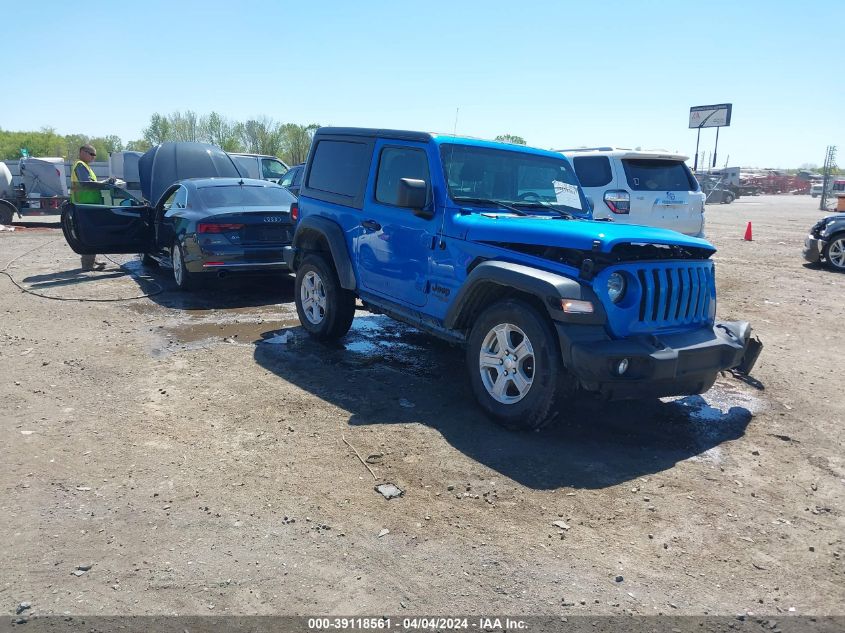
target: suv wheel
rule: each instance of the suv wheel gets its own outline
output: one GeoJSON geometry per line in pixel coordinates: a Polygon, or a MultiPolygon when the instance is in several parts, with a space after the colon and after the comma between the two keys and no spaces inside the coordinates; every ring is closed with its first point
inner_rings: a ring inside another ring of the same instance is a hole
{"type": "Polygon", "coordinates": [[[319,340],[335,339],[344,336],[351,326],[355,310],[355,295],[341,286],[334,268],[321,256],[312,254],[307,256],[297,269],[295,287],[295,299],[298,316],[303,328],[313,337],[319,340]]]}
{"type": "Polygon", "coordinates": [[[831,268],[840,271],[845,271],[845,233],[840,233],[831,237],[824,249],[823,255],[831,268]]]}
{"type": "Polygon", "coordinates": [[[540,428],[551,420],[550,411],[555,398],[562,370],[554,336],[546,319],[527,303],[517,300],[507,300],[492,305],[479,316],[469,338],[467,352],[467,361],[472,389],[481,407],[500,424],[514,430],[530,430],[540,428]]]}

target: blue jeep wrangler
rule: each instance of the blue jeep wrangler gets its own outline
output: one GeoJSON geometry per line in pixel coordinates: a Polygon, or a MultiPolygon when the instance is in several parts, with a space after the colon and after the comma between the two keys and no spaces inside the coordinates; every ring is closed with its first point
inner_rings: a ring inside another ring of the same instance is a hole
{"type": "Polygon", "coordinates": [[[349,331],[359,297],[367,311],[382,313],[464,347],[471,386],[482,409],[508,428],[535,429],[556,415],[555,399],[581,388],[613,399],[698,394],[710,389],[719,371],[742,365],[749,372],[760,350],[747,322],[715,323],[714,247],[706,241],[667,230],[594,221],[571,165],[562,154],[520,146],[408,131],[349,128],[321,128],[314,137],[301,186],[293,245],[286,253],[287,264],[296,272],[295,301],[302,327],[318,340],[341,338],[349,331]]]}

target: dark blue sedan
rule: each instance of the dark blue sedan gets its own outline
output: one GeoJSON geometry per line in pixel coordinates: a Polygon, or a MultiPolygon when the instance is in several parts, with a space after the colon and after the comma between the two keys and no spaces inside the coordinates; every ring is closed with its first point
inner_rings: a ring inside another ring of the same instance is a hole
{"type": "Polygon", "coordinates": [[[238,272],[265,270],[287,270],[283,252],[290,248],[293,232],[291,209],[296,199],[285,188],[267,181],[242,178],[229,157],[216,147],[193,143],[166,143],[150,150],[139,162],[142,192],[145,198],[158,200],[154,206],[138,200],[123,190],[107,183],[91,183],[100,193],[102,204],[72,203],[63,208],[62,225],[66,239],[73,250],[81,254],[140,253],[145,265],[159,264],[172,269],[175,282],[180,289],[190,289],[203,279],[238,272]]]}

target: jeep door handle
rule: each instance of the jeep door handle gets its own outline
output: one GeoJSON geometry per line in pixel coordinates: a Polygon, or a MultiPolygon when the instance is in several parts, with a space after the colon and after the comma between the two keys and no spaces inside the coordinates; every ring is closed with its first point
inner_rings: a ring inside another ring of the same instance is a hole
{"type": "Polygon", "coordinates": [[[368,230],[375,231],[379,231],[382,227],[377,221],[373,220],[365,220],[361,222],[361,226],[368,230]]]}

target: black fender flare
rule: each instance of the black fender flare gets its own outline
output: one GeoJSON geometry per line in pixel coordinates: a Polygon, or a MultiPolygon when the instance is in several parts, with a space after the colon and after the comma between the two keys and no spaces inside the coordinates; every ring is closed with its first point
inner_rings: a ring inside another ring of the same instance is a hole
{"type": "Polygon", "coordinates": [[[474,267],[466,279],[444,317],[444,326],[449,329],[464,329],[469,326],[467,314],[472,314],[489,295],[491,285],[524,293],[534,296],[544,305],[551,319],[575,324],[600,325],[605,323],[606,317],[602,304],[591,288],[575,279],[528,266],[503,261],[485,261],[474,267]],[[561,303],[563,299],[590,301],[594,307],[593,314],[570,314],[563,312],[561,303]]]}
{"type": "Polygon", "coordinates": [[[355,290],[357,285],[353,267],[342,229],[337,223],[329,219],[317,216],[308,216],[303,218],[298,222],[293,239],[294,255],[292,262],[292,268],[294,272],[301,258],[301,252],[312,250],[320,250],[313,247],[321,241],[325,241],[328,246],[338,277],[341,287],[348,290],[355,290]]]}

